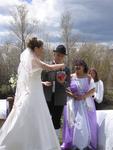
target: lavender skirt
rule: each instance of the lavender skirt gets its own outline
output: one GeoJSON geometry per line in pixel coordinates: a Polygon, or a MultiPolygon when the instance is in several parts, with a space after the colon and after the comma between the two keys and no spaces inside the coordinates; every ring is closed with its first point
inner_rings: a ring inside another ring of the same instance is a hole
{"type": "MultiPolygon", "coordinates": [[[[64,120],[63,125],[62,138],[63,142],[61,146],[61,149],[64,150],[68,149],[69,148],[76,147],[76,145],[77,144],[73,145],[73,138],[75,133],[76,135],[76,129],[74,133],[74,127],[70,127],[68,122],[67,119],[67,106],[65,106],[64,109],[64,120]]],[[[87,116],[89,124],[91,137],[89,143],[90,144],[86,146],[90,147],[92,150],[96,150],[97,148],[97,129],[96,114],[96,110],[92,111],[87,111],[87,116]]],[[[78,109],[79,107],[79,103],[75,105],[78,105],[78,109]]],[[[76,143],[76,139],[75,142],[76,143]]]]}

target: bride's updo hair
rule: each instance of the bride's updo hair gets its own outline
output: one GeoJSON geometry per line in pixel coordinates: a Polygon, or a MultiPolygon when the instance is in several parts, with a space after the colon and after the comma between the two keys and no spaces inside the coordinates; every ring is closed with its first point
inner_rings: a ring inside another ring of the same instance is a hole
{"type": "Polygon", "coordinates": [[[28,41],[27,47],[31,49],[33,52],[34,50],[34,48],[37,47],[38,48],[43,47],[43,41],[39,40],[38,41],[36,37],[34,37],[28,41]]]}

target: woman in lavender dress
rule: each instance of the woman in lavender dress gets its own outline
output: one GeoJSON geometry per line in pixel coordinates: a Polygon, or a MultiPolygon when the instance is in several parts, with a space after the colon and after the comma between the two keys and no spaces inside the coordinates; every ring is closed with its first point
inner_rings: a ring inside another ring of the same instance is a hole
{"type": "Polygon", "coordinates": [[[93,93],[94,95],[95,89],[95,85],[93,79],[87,75],[88,68],[86,63],[82,60],[77,60],[76,62],[75,60],[74,66],[76,70],[74,74],[72,74],[70,86],[67,92],[69,96],[68,97],[67,105],[65,106],[64,113],[64,117],[63,136],[63,143],[61,147],[63,150],[67,150],[69,148],[84,150],[90,150],[88,149],[95,150],[96,150],[97,146],[97,130],[96,115],[96,111],[94,102],[92,98],[93,93]]]}

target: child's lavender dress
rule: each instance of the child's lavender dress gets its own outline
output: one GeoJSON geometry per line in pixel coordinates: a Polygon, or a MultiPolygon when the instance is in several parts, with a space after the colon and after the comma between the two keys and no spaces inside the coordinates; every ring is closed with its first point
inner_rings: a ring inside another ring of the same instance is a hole
{"type": "MultiPolygon", "coordinates": [[[[87,98],[86,100],[82,100],[82,99],[78,101],[70,97],[68,97],[67,105],[65,106],[64,111],[64,117],[63,136],[63,143],[61,147],[63,149],[74,147],[78,148],[81,150],[85,148],[86,147],[88,147],[94,150],[96,150],[97,144],[97,129],[96,114],[95,105],[92,97],[87,98]]],[[[81,95],[87,92],[91,89],[95,88],[95,85],[93,79],[89,80],[89,78],[88,77],[82,78],[72,77],[70,85],[70,90],[77,95],[81,95]]]]}

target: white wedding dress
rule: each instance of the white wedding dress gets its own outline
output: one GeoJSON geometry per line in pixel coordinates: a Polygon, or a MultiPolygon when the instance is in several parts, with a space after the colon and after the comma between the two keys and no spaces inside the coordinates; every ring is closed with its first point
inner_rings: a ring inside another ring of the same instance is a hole
{"type": "Polygon", "coordinates": [[[41,82],[41,72],[42,70],[40,64],[39,65],[40,60],[35,57],[29,49],[26,49],[21,55],[21,59],[18,71],[18,78],[16,94],[15,99],[14,106],[11,112],[3,126],[0,131],[0,150],[60,150],[60,146],[54,129],[48,109],[46,103],[41,82]]]}

